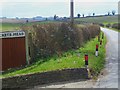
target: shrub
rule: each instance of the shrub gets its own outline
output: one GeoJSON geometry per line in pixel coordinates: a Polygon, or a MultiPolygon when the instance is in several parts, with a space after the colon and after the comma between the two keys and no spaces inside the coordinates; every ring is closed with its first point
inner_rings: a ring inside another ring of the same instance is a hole
{"type": "Polygon", "coordinates": [[[113,28],[120,30],[120,23],[116,23],[112,25],[112,29],[113,28]]]}
{"type": "Polygon", "coordinates": [[[24,27],[21,29],[28,30],[29,42],[29,46],[28,44],[30,51],[29,49],[30,53],[30,56],[32,61],[36,59],[34,58],[40,57],[42,58],[50,56],[54,54],[58,54],[56,55],[60,56],[62,55],[62,52],[72,49],[76,49],[80,47],[82,44],[88,40],[89,40],[94,37],[100,33],[100,27],[97,25],[83,25],[82,27],[78,27],[78,25],[74,25],[73,28],[71,28],[69,23],[51,23],[47,24],[37,24],[32,26],[26,27],[24,27]]]}
{"type": "Polygon", "coordinates": [[[111,24],[106,24],[106,27],[109,28],[111,27],[111,24]]]}
{"type": "Polygon", "coordinates": [[[100,23],[99,25],[102,27],[104,27],[104,24],[100,23]]]}

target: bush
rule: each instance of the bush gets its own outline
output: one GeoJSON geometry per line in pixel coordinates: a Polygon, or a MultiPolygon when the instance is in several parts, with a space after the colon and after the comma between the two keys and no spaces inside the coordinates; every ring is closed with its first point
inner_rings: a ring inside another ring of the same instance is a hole
{"type": "Polygon", "coordinates": [[[120,30],[120,23],[116,23],[112,25],[112,29],[113,28],[120,30]]]}
{"type": "Polygon", "coordinates": [[[48,24],[40,24],[27,27],[23,27],[24,30],[28,30],[29,36],[28,34],[29,38],[29,46],[30,56],[32,61],[36,59],[38,57],[44,58],[45,57],[52,56],[50,55],[57,54],[59,56],[63,55],[62,54],[62,52],[72,49],[76,49],[80,47],[82,44],[88,40],[89,40],[94,37],[100,33],[100,27],[97,25],[85,25],[87,26],[83,25],[82,27],[78,27],[78,25],[74,25],[73,28],[71,28],[69,23],[50,23],[48,24]]]}
{"type": "Polygon", "coordinates": [[[104,24],[100,23],[99,25],[102,27],[104,27],[104,24]]]}
{"type": "Polygon", "coordinates": [[[111,27],[111,24],[106,24],[106,27],[109,28],[111,27]]]}

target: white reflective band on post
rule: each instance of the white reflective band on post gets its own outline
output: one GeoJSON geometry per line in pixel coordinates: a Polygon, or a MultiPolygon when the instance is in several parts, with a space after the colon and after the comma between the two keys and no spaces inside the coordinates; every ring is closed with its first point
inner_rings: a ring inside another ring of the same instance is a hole
{"type": "Polygon", "coordinates": [[[0,32],[0,38],[7,38],[20,37],[25,37],[25,32],[23,31],[16,31],[12,32],[0,32]]]}
{"type": "Polygon", "coordinates": [[[96,51],[95,55],[98,56],[98,51],[96,51]]]}

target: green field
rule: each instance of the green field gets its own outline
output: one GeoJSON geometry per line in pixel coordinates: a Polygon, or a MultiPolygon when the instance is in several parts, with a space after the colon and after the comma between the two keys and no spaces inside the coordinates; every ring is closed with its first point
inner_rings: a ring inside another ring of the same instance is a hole
{"type": "Polygon", "coordinates": [[[119,22],[118,21],[118,16],[103,16],[99,17],[91,17],[83,18],[76,19],[74,20],[84,22],[95,23],[101,23],[106,24],[110,23],[111,24],[119,22]]]}
{"type": "Polygon", "coordinates": [[[99,55],[97,58],[95,55],[95,50],[96,44],[99,44],[97,36],[96,38],[92,39],[86,43],[85,42],[84,47],[82,47],[76,50],[71,50],[67,52],[64,52],[62,55],[62,56],[55,55],[51,57],[44,59],[38,59],[38,61],[29,66],[26,66],[26,68],[20,69],[19,70],[13,69],[7,71],[3,73],[4,74],[0,76],[1,77],[3,78],[8,77],[12,77],[12,76],[28,74],[33,73],[43,72],[55,70],[58,70],[70,68],[83,68],[85,67],[84,60],[84,55],[87,53],[89,57],[89,68],[91,68],[95,75],[98,75],[103,68],[104,68],[105,59],[105,55],[106,49],[105,51],[106,38],[104,38],[102,47],[100,48],[99,49],[99,55]],[[43,62],[44,61],[46,62],[43,62]]]}
{"type": "Polygon", "coordinates": [[[85,23],[84,22],[90,23],[94,23],[103,24],[105,28],[109,28],[106,26],[109,25],[110,23],[110,25],[109,29],[119,32],[120,32],[120,30],[119,30],[116,28],[111,28],[113,24],[117,24],[118,22],[118,15],[114,15],[116,16],[107,16],[93,17],[79,18],[75,19],[75,21],[81,22],[85,23]]]}
{"type": "MultiPolygon", "coordinates": [[[[102,16],[100,17],[92,17],[78,18],[74,20],[77,21],[84,22],[95,23],[103,23],[104,25],[109,24],[117,23],[118,21],[118,16],[102,16]]],[[[0,23],[0,26],[2,26],[2,28],[0,28],[0,31],[9,31],[20,30],[20,27],[25,25],[30,26],[28,25],[41,24],[45,23],[43,24],[47,23],[45,24],[49,23],[53,22],[51,23],[55,22],[56,24],[56,21],[43,21],[41,22],[36,22],[22,23],[0,23]]]]}
{"type": "Polygon", "coordinates": [[[0,30],[1,31],[9,31],[20,30],[20,26],[22,26],[22,24],[18,23],[3,23],[1,24],[0,22],[0,26],[2,26],[2,29],[1,27],[2,30],[0,30]]]}
{"type": "Polygon", "coordinates": [[[1,29],[0,27],[0,31],[10,31],[21,30],[21,27],[24,26],[30,26],[36,24],[43,24],[52,23],[56,21],[44,21],[42,22],[36,22],[22,23],[0,23],[1,29]]]}

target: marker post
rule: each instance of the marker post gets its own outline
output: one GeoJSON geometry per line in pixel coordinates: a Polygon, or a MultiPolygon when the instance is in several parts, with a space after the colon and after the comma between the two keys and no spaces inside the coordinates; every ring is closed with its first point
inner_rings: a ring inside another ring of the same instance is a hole
{"type": "Polygon", "coordinates": [[[104,39],[104,33],[102,33],[102,39],[104,39]]]}
{"type": "Polygon", "coordinates": [[[100,48],[102,45],[102,40],[100,40],[100,48]]]}
{"type": "Polygon", "coordinates": [[[88,66],[88,54],[85,54],[85,65],[87,69],[88,66]]]}
{"type": "Polygon", "coordinates": [[[98,35],[98,43],[100,40],[100,35],[98,35]]]}
{"type": "Polygon", "coordinates": [[[98,44],[96,44],[96,50],[95,55],[97,58],[98,54],[98,44]]]}

